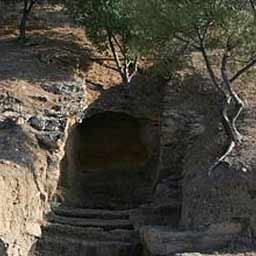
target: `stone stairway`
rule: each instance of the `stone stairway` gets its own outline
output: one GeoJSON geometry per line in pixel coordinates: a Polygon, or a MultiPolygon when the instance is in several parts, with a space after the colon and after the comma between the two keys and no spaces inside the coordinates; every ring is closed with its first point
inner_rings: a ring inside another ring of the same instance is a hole
{"type": "Polygon", "coordinates": [[[42,238],[39,240],[36,251],[38,256],[123,256],[140,256],[140,250],[139,237],[129,220],[132,211],[128,210],[124,211],[120,211],[85,209],[58,208],[49,216],[48,223],[43,228],[42,238]]]}

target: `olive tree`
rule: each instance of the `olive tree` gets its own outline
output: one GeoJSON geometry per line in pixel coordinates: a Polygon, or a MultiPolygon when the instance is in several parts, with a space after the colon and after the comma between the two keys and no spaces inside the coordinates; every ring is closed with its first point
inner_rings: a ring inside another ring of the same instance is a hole
{"type": "Polygon", "coordinates": [[[67,0],[66,3],[67,11],[73,18],[75,22],[85,27],[88,38],[101,50],[109,49],[111,52],[115,62],[118,71],[122,78],[123,82],[128,83],[130,82],[136,70],[137,66],[138,56],[135,49],[133,46],[134,39],[136,36],[134,29],[131,12],[127,12],[128,1],[124,0],[67,0]]]}
{"type": "Polygon", "coordinates": [[[170,43],[176,45],[180,49],[192,51],[201,53],[203,62],[211,81],[219,92],[223,95],[224,101],[222,112],[222,123],[229,140],[228,146],[222,156],[216,160],[209,169],[209,173],[216,168],[220,162],[226,158],[234,148],[242,142],[242,137],[237,128],[236,122],[240,114],[244,107],[244,104],[242,100],[234,89],[234,83],[256,65],[256,42],[255,5],[254,0],[182,0],[178,1],[166,0],[134,0],[136,3],[137,17],[136,21],[142,38],[151,43],[152,50],[154,51],[156,46],[170,43]],[[212,56],[218,57],[213,61],[212,56]]]}

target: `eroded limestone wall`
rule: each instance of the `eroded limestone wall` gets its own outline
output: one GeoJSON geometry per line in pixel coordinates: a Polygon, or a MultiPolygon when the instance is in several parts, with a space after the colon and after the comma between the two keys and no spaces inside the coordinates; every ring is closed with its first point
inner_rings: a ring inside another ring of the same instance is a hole
{"type": "Polygon", "coordinates": [[[47,90],[58,88],[57,92],[61,95],[66,95],[66,99],[71,100],[73,96],[76,100],[74,100],[72,106],[60,104],[53,109],[36,109],[26,108],[23,99],[19,99],[6,93],[0,94],[0,199],[0,254],[8,256],[24,256],[33,255],[33,245],[41,235],[41,227],[44,223],[46,214],[50,209],[49,205],[56,190],[59,177],[59,164],[64,154],[63,147],[65,143],[67,131],[73,120],[71,117],[74,113],[74,108],[78,112],[83,109],[80,104],[83,98],[77,98],[77,93],[81,96],[83,88],[79,82],[72,82],[68,84],[59,83],[52,85],[42,86],[47,90]]]}
{"type": "Polygon", "coordinates": [[[22,256],[27,255],[32,243],[35,241],[35,238],[40,236],[41,231],[40,227],[43,221],[43,212],[46,206],[47,194],[44,184],[46,175],[47,163],[45,154],[37,148],[37,141],[33,135],[26,131],[26,127],[15,124],[13,121],[7,119],[0,122],[1,129],[0,130],[0,195],[0,237],[3,242],[5,250],[8,256],[22,256]]]}
{"type": "MultiPolygon", "coordinates": [[[[243,137],[243,141],[240,147],[237,147],[227,159],[221,164],[209,175],[209,167],[224,151],[223,145],[226,145],[227,141],[225,135],[221,126],[214,129],[215,122],[210,120],[204,135],[198,139],[186,156],[186,164],[184,165],[183,202],[183,211],[182,215],[183,223],[188,227],[199,228],[212,223],[235,222],[241,223],[245,232],[251,233],[253,231],[255,234],[255,215],[256,203],[255,199],[256,189],[255,165],[256,166],[255,149],[255,102],[254,97],[255,93],[253,88],[250,95],[242,95],[247,104],[238,122],[240,131],[243,137]],[[200,150],[200,154],[196,153],[200,150]]],[[[241,84],[241,91],[244,86],[250,86],[241,84]]]]}

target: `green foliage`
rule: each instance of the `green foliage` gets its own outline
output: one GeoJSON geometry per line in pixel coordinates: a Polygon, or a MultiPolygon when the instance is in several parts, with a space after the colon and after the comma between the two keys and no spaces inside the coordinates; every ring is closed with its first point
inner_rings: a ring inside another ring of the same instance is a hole
{"type": "MultiPolygon", "coordinates": [[[[137,29],[140,35],[140,39],[145,41],[144,45],[151,49],[151,54],[156,55],[163,52],[157,49],[167,48],[171,45],[176,45],[176,47],[171,48],[173,59],[181,55],[180,48],[187,49],[182,53],[187,57],[188,50],[193,51],[200,50],[202,42],[204,50],[222,54],[227,48],[232,58],[229,59],[230,69],[234,70],[238,69],[242,62],[247,61],[256,54],[256,34],[255,13],[250,4],[250,0],[181,0],[177,1],[169,0],[135,0],[137,13],[136,14],[137,29]],[[199,35],[204,38],[199,39],[199,35]]],[[[161,59],[170,57],[170,51],[165,55],[160,55],[161,59]]],[[[178,66],[181,63],[177,61],[178,66]]]]}
{"type": "Polygon", "coordinates": [[[128,14],[125,10],[126,2],[128,1],[122,0],[70,0],[72,1],[67,0],[66,4],[68,11],[72,16],[75,21],[79,24],[85,26],[87,34],[91,41],[101,48],[107,48],[107,32],[109,31],[112,35],[116,35],[121,36],[124,43],[128,43],[132,33],[129,20],[130,18],[128,14]]]}
{"type": "Polygon", "coordinates": [[[137,63],[137,52],[136,47],[137,40],[135,39],[136,35],[132,14],[134,13],[128,11],[130,3],[125,0],[66,0],[66,6],[68,11],[77,23],[85,27],[89,39],[93,42],[95,46],[102,50],[110,49],[113,55],[118,70],[124,82],[129,82],[130,80],[128,68],[130,59],[137,63]],[[121,55],[122,61],[120,58],[121,55]]]}
{"type": "MultiPolygon", "coordinates": [[[[252,7],[250,0],[181,0],[177,1],[171,0],[133,0],[129,1],[123,0],[67,0],[66,3],[69,12],[77,23],[86,27],[87,35],[94,44],[101,49],[107,49],[109,46],[109,36],[120,44],[118,50],[125,59],[132,59],[139,54],[145,56],[155,59],[159,67],[163,69],[164,74],[168,73],[169,68],[170,74],[189,60],[189,53],[192,51],[200,51],[202,47],[208,52],[212,52],[216,55],[222,56],[224,51],[228,51],[230,56],[228,62],[229,70],[234,72],[241,67],[242,63],[246,62],[256,54],[256,34],[255,11],[252,7]]],[[[220,61],[216,64],[221,65],[220,58],[214,58],[220,61]]]]}

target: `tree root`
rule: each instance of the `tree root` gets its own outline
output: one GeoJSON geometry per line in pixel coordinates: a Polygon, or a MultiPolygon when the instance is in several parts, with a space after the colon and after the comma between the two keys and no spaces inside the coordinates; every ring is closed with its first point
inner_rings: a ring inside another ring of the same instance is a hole
{"type": "Polygon", "coordinates": [[[231,153],[236,145],[234,141],[232,141],[227,149],[223,155],[215,161],[213,165],[211,165],[208,172],[208,176],[211,176],[212,172],[223,162],[224,162],[225,158],[231,153]]]}

